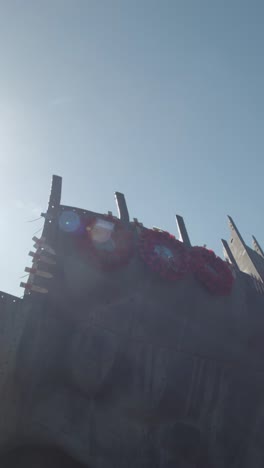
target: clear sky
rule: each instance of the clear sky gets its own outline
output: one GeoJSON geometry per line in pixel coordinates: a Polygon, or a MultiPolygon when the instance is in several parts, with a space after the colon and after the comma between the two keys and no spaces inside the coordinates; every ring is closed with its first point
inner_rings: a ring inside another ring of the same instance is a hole
{"type": "Polygon", "coordinates": [[[19,285],[24,268],[31,263],[27,254],[32,247],[32,235],[44,225],[42,220],[30,222],[46,209],[52,173],[63,176],[63,203],[102,212],[115,211],[114,190],[125,192],[130,214],[150,227],[154,225],[176,233],[175,213],[184,215],[193,245],[206,245],[222,256],[221,237],[229,237],[226,215],[231,213],[248,244],[253,233],[264,247],[263,193],[264,107],[264,4],[262,0],[5,0],[0,0],[0,195],[1,217],[0,244],[0,289],[18,295],[24,294],[19,285]]]}

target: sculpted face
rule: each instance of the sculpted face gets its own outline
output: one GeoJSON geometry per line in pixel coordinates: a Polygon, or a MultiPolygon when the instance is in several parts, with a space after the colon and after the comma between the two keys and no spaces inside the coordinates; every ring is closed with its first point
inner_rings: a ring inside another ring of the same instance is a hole
{"type": "MultiPolygon", "coordinates": [[[[231,271],[207,252],[185,247],[166,234],[144,230],[132,225],[122,226],[113,220],[89,216],[82,231],[83,221],[74,216],[70,221],[76,228],[70,227],[64,214],[65,229],[59,229],[52,247],[56,253],[56,266],[48,268],[54,276],[47,295],[26,297],[22,312],[27,318],[17,354],[15,378],[20,401],[14,446],[23,446],[23,450],[7,452],[1,467],[37,467],[146,468],[211,468],[252,467],[249,462],[259,446],[253,433],[261,423],[255,416],[264,388],[262,375],[249,377],[248,369],[253,362],[257,367],[261,362],[257,340],[251,340],[262,326],[262,318],[259,314],[262,304],[246,283],[243,276],[237,278],[229,291],[222,294],[231,271]],[[251,306],[256,317],[253,325],[249,318],[251,306]],[[243,443],[251,436],[250,443],[243,443]]],[[[260,455],[253,468],[261,468],[263,460],[260,455]]]]}

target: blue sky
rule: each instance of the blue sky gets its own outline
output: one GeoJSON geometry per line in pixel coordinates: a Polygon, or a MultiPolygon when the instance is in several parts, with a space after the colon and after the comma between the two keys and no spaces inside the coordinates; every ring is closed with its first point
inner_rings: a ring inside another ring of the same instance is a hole
{"type": "Polygon", "coordinates": [[[115,211],[114,190],[125,193],[131,216],[139,218],[147,226],[158,226],[176,234],[175,213],[184,215],[193,245],[206,245],[222,255],[221,237],[229,237],[226,215],[231,213],[248,244],[253,233],[264,246],[263,183],[264,64],[263,59],[264,33],[264,2],[254,0],[119,0],[1,0],[0,5],[0,203],[1,209],[0,254],[0,289],[18,295],[24,292],[18,287],[24,267],[31,264],[27,255],[32,246],[32,236],[44,224],[41,220],[28,223],[46,209],[52,173],[63,176],[63,203],[103,212],[115,211]]]}

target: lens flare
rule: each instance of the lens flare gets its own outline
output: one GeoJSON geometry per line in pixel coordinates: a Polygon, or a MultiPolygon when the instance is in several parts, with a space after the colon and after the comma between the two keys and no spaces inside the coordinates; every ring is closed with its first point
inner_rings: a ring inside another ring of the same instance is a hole
{"type": "Polygon", "coordinates": [[[100,219],[99,218],[91,229],[89,226],[88,230],[90,233],[91,237],[93,241],[100,244],[109,242],[111,240],[111,236],[114,229],[114,223],[104,220],[100,219]]]}
{"type": "Polygon", "coordinates": [[[80,218],[78,214],[72,211],[64,211],[60,216],[59,221],[59,225],[61,229],[65,232],[75,232],[79,229],[81,222],[80,223],[80,218]]]}

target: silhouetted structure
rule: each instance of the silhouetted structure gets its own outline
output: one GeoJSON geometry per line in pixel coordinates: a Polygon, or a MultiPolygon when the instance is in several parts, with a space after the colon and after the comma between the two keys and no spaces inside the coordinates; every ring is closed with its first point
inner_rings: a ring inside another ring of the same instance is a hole
{"type": "Polygon", "coordinates": [[[223,240],[225,263],[205,249],[192,248],[183,217],[176,215],[181,243],[159,229],[147,230],[136,219],[130,221],[124,194],[116,193],[119,218],[61,204],[61,178],[54,175],[42,236],[34,239],[36,251],[31,253],[33,264],[27,269],[29,276],[23,299],[0,292],[0,396],[0,468],[23,467],[162,468],[264,468],[264,367],[263,363],[264,301],[264,254],[255,237],[252,250],[245,243],[230,216],[231,242],[223,240]]]}

